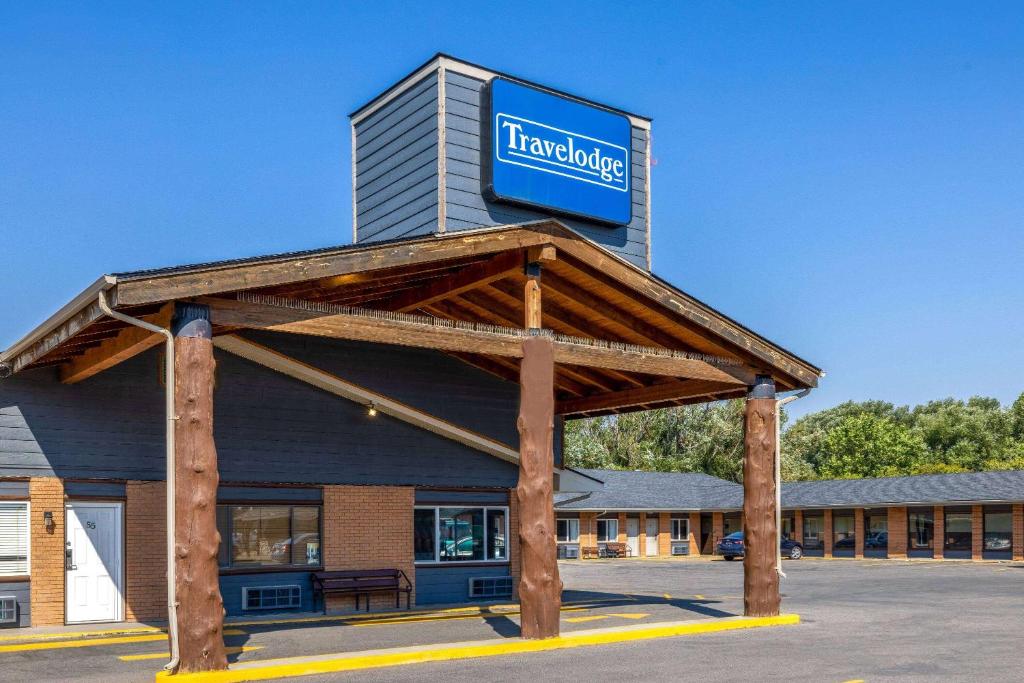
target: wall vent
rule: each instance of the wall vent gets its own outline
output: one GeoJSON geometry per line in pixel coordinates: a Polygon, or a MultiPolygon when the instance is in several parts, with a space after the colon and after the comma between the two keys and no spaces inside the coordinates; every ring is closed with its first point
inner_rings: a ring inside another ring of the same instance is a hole
{"type": "Polygon", "coordinates": [[[673,556],[684,555],[689,555],[689,543],[673,543],[671,546],[671,553],[673,556]]]}
{"type": "Polygon", "coordinates": [[[579,548],[576,546],[566,546],[564,549],[564,559],[579,559],[579,548]]]}
{"type": "Polygon", "coordinates": [[[17,601],[15,596],[0,596],[0,624],[12,624],[17,622],[17,601]]]}
{"type": "Polygon", "coordinates": [[[509,576],[498,576],[494,577],[473,577],[469,579],[469,597],[474,598],[509,597],[513,595],[513,577],[509,576]]]}
{"type": "Polygon", "coordinates": [[[277,585],[275,586],[247,586],[242,588],[242,598],[243,610],[257,610],[290,609],[301,607],[301,587],[297,585],[277,585]]]}

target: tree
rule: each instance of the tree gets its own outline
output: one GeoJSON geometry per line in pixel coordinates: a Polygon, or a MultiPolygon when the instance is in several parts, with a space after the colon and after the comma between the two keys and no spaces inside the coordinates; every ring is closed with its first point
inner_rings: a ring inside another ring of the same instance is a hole
{"type": "Polygon", "coordinates": [[[890,476],[907,473],[926,458],[929,449],[920,435],[912,429],[890,418],[868,413],[846,417],[825,436],[817,473],[824,478],[852,478],[890,476]]]}

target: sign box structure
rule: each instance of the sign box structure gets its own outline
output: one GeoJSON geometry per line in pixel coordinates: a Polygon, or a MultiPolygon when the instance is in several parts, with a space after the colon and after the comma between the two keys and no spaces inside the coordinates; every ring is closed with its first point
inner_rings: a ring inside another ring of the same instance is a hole
{"type": "Polygon", "coordinates": [[[353,234],[357,244],[554,218],[634,265],[650,269],[650,119],[443,55],[438,55],[352,113],[353,234]],[[505,125],[523,138],[492,141],[492,127],[505,125]]]}
{"type": "Polygon", "coordinates": [[[626,116],[550,93],[503,78],[493,78],[484,89],[484,113],[490,125],[485,138],[484,194],[491,200],[519,204],[594,221],[620,225],[628,224],[632,218],[630,158],[631,126],[626,116]]]}

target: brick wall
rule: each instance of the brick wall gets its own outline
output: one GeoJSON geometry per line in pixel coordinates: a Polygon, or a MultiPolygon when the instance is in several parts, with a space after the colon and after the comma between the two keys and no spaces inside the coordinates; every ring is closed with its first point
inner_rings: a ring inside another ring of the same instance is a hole
{"type": "Polygon", "coordinates": [[[689,555],[698,557],[701,553],[700,542],[700,513],[689,513],[689,555]]]}
{"type": "Polygon", "coordinates": [[[597,547],[596,534],[596,513],[592,512],[580,512],[580,544],[581,548],[586,547],[597,547]]]}
{"type": "Polygon", "coordinates": [[[128,481],[126,485],[125,521],[126,527],[126,595],[125,618],[130,621],[167,620],[166,598],[166,535],[165,482],[128,481]]]}
{"type": "Polygon", "coordinates": [[[1024,504],[1014,504],[1012,507],[1012,559],[1015,561],[1024,561],[1024,504]]]}
{"type": "Polygon", "coordinates": [[[627,514],[621,511],[618,515],[618,532],[617,541],[620,543],[626,543],[627,539],[626,531],[627,525],[627,514]]]}
{"type": "Polygon", "coordinates": [[[31,626],[58,625],[64,624],[65,604],[64,584],[65,580],[65,503],[63,483],[60,479],[53,477],[31,478],[29,486],[30,500],[30,518],[31,606],[31,626]],[[53,529],[47,529],[43,522],[44,512],[52,512],[54,521],[53,529]]]}
{"type": "Polygon", "coordinates": [[[943,559],[944,555],[945,538],[944,523],[944,506],[933,506],[933,559],[943,559]]]}
{"type": "Polygon", "coordinates": [[[824,514],[823,553],[824,557],[833,557],[833,552],[834,529],[833,526],[833,514],[831,509],[825,509],[824,514]]]}
{"type": "MultiPolygon", "coordinates": [[[[413,551],[413,515],[415,496],[413,487],[357,486],[324,486],[323,495],[323,561],[325,570],[396,568],[403,570],[415,587],[415,575],[413,551]]],[[[393,595],[378,594],[371,597],[371,607],[377,609],[394,609],[393,595]]],[[[354,609],[354,597],[338,596],[329,600],[328,609],[354,609]]],[[[415,604],[415,591],[411,599],[415,604]]]]}
{"type": "Polygon", "coordinates": [[[861,508],[854,508],[854,514],[855,558],[864,558],[865,535],[864,518],[864,510],[861,508]]]}
{"type": "Polygon", "coordinates": [[[907,559],[907,553],[908,531],[907,507],[890,507],[888,510],[888,557],[902,559],[907,559]]]}
{"type": "Polygon", "coordinates": [[[646,530],[647,513],[640,513],[639,518],[639,534],[638,538],[639,556],[643,557],[647,556],[646,535],[647,537],[646,530]]]}
{"type": "Polygon", "coordinates": [[[803,542],[803,511],[798,509],[794,513],[794,527],[793,532],[795,541],[802,544],[803,542]]]}
{"type": "Polygon", "coordinates": [[[983,559],[983,536],[984,530],[983,519],[983,506],[975,504],[972,508],[972,560],[979,560],[983,559]]]}

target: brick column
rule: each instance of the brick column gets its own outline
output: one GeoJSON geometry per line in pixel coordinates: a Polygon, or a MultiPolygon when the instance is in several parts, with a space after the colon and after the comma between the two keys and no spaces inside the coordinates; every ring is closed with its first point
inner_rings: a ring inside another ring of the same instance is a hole
{"type": "Polygon", "coordinates": [[[945,532],[944,529],[944,506],[934,506],[933,511],[933,559],[944,559],[945,532]]]}
{"type": "Polygon", "coordinates": [[[689,556],[701,556],[700,539],[700,514],[695,512],[689,514],[689,556]]]}
{"type": "Polygon", "coordinates": [[[831,509],[825,509],[824,514],[823,553],[824,557],[829,558],[833,556],[833,541],[834,537],[833,522],[833,515],[831,509]]]}
{"type": "Polygon", "coordinates": [[[597,547],[596,536],[596,513],[590,512],[580,512],[580,544],[581,548],[586,547],[597,547]]]}
{"type": "Polygon", "coordinates": [[[855,526],[854,530],[855,540],[855,558],[860,559],[864,557],[865,538],[864,515],[864,508],[854,508],[854,518],[855,526]]]}
{"type": "Polygon", "coordinates": [[[1014,504],[1012,507],[1012,559],[1015,561],[1024,561],[1024,504],[1014,504]]]}
{"type": "Polygon", "coordinates": [[[718,544],[724,536],[724,515],[720,512],[712,512],[712,543],[711,554],[713,555],[717,553],[718,544]]]}
{"type": "Polygon", "coordinates": [[[887,554],[890,559],[907,559],[907,554],[908,532],[907,523],[908,525],[907,511],[907,507],[890,507],[888,510],[888,552],[887,554]]]}
{"type": "Polygon", "coordinates": [[[658,513],[659,525],[658,545],[659,551],[659,556],[666,557],[671,556],[671,515],[667,512],[658,513]]]}
{"type": "Polygon", "coordinates": [[[972,560],[983,560],[983,506],[975,504],[972,508],[972,560]]]}
{"type": "Polygon", "coordinates": [[[126,599],[125,618],[129,621],[167,620],[166,535],[165,482],[127,481],[126,486],[125,525],[126,529],[125,547],[126,553],[126,599]]]}
{"type": "MultiPolygon", "coordinates": [[[[415,603],[415,578],[413,533],[414,487],[357,486],[325,486],[323,490],[323,522],[322,557],[325,570],[392,568],[402,569],[413,584],[412,602],[415,603]]],[[[376,594],[371,600],[371,608],[394,610],[394,596],[389,594],[376,594]]],[[[354,597],[338,596],[329,600],[328,607],[334,609],[354,607],[354,597]]],[[[510,535],[515,535],[515,527],[510,525],[510,535]]],[[[510,546],[510,553],[516,549],[510,546]]]]}
{"type": "Polygon", "coordinates": [[[32,626],[64,624],[65,608],[65,506],[63,483],[59,478],[53,477],[31,478],[29,487],[30,503],[30,544],[31,582],[30,593],[32,626]],[[44,524],[44,512],[52,512],[54,525],[50,530],[44,524]]]}
{"type": "Polygon", "coordinates": [[[618,515],[618,529],[617,542],[625,544],[627,540],[626,534],[627,516],[625,512],[620,512],[618,515]]]}
{"type": "Polygon", "coordinates": [[[795,541],[802,544],[803,542],[803,511],[799,509],[794,511],[794,526],[793,533],[795,541]]]}
{"type": "Polygon", "coordinates": [[[639,555],[641,557],[647,557],[646,536],[646,527],[647,513],[640,513],[639,518],[639,533],[638,537],[639,555]]]}

